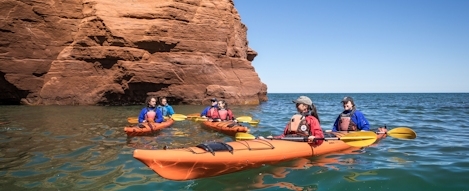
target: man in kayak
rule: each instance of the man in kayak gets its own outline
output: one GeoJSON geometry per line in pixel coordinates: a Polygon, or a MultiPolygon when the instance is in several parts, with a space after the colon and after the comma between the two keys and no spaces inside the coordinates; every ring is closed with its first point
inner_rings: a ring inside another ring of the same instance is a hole
{"type": "MultiPolygon", "coordinates": [[[[323,140],[315,140],[315,138],[324,138],[324,134],[320,125],[320,120],[315,106],[310,98],[306,96],[301,96],[292,102],[296,104],[296,107],[299,114],[293,115],[289,122],[286,126],[282,135],[273,137],[271,136],[265,137],[268,139],[281,139],[287,136],[295,136],[308,137],[308,141],[318,145],[322,144],[323,140]]],[[[259,139],[265,139],[264,137],[260,136],[259,139]]]]}
{"type": "Polygon", "coordinates": [[[232,110],[228,108],[228,105],[225,100],[222,100],[218,101],[218,112],[219,120],[222,121],[232,121],[237,122],[233,114],[232,110]]]}
{"type": "Polygon", "coordinates": [[[167,98],[163,97],[161,97],[159,101],[159,103],[157,107],[157,109],[161,111],[164,118],[165,117],[170,117],[175,113],[172,107],[173,106],[170,106],[167,102],[167,98]]]}
{"type": "Polygon", "coordinates": [[[161,111],[156,108],[156,104],[157,100],[155,97],[151,97],[151,96],[147,98],[146,103],[146,107],[142,109],[139,115],[138,120],[139,123],[149,122],[153,122],[160,123],[163,121],[163,117],[161,111]]]}
{"type": "Polygon", "coordinates": [[[344,97],[342,101],[341,102],[343,105],[344,111],[339,115],[334,123],[332,130],[333,132],[340,131],[358,131],[362,130],[364,131],[368,131],[370,130],[370,126],[368,120],[367,120],[362,112],[356,109],[356,105],[354,103],[353,99],[350,97],[344,97]]]}
{"type": "Polygon", "coordinates": [[[218,102],[216,98],[212,98],[211,101],[211,105],[207,107],[202,111],[201,116],[203,118],[208,118],[209,120],[214,119],[215,119],[219,118],[218,111],[218,102]]]}

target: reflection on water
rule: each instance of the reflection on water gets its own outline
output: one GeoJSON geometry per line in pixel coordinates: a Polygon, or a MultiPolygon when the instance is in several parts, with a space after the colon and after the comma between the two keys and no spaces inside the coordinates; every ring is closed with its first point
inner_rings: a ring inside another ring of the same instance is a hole
{"type": "MultiPolygon", "coordinates": [[[[210,141],[232,141],[233,137],[223,135],[192,121],[181,121],[152,135],[137,137],[127,137],[123,130],[128,124],[127,117],[136,117],[140,110],[141,106],[113,107],[65,106],[0,106],[0,180],[1,190],[115,190],[123,191],[142,190],[352,190],[467,190],[467,177],[469,166],[467,148],[469,144],[462,135],[469,133],[468,119],[463,117],[468,114],[469,102],[463,98],[469,94],[352,94],[359,108],[363,111],[374,128],[385,124],[390,128],[401,126],[412,127],[420,136],[414,140],[399,140],[387,137],[384,141],[363,150],[349,150],[328,155],[295,160],[215,177],[184,181],[172,181],[163,179],[143,164],[131,157],[135,148],[155,149],[187,147],[210,141]]],[[[261,120],[258,126],[251,128],[250,134],[267,136],[280,133],[288,120],[295,111],[291,101],[300,94],[269,94],[269,102],[256,106],[232,107],[236,116],[248,115],[261,120]]],[[[317,104],[321,119],[321,126],[325,129],[330,129],[341,108],[339,101],[345,95],[339,94],[309,94],[317,104]]],[[[205,106],[174,106],[177,113],[188,114],[201,111],[205,106]]]]}
{"type": "Polygon", "coordinates": [[[355,182],[364,181],[362,180],[358,180],[356,179],[360,177],[358,176],[368,176],[372,175],[371,176],[379,174],[375,171],[367,171],[365,172],[360,172],[362,173],[356,172],[352,172],[348,175],[344,176],[345,179],[350,182],[355,182]]]}

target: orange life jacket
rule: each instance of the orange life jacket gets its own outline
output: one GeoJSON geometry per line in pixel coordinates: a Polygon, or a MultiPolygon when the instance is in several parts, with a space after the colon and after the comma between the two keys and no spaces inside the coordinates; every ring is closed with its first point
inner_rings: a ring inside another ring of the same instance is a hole
{"type": "Polygon", "coordinates": [[[308,127],[309,125],[306,120],[306,116],[300,114],[297,114],[293,115],[288,125],[288,134],[291,134],[303,136],[307,136],[311,135],[310,128],[308,127]]]}
{"type": "Polygon", "coordinates": [[[339,123],[338,125],[339,131],[356,131],[358,130],[357,126],[351,119],[351,117],[355,111],[356,110],[352,110],[352,111],[346,114],[342,113],[340,115],[339,123]]]}

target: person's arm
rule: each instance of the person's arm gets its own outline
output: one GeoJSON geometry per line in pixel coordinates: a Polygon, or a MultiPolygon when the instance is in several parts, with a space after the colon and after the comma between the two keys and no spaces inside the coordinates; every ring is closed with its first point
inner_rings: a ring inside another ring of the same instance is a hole
{"type": "MultiPolygon", "coordinates": [[[[315,118],[311,116],[312,117],[308,117],[310,128],[310,130],[312,134],[315,138],[324,138],[324,134],[320,125],[319,121],[315,118]]],[[[322,144],[324,140],[317,140],[315,139],[313,140],[314,144],[318,145],[322,144]]]]}
{"type": "Polygon", "coordinates": [[[202,117],[206,117],[207,113],[210,108],[210,107],[211,106],[207,107],[201,112],[200,116],[202,117]]]}
{"type": "Polygon", "coordinates": [[[167,104],[168,114],[170,116],[171,116],[175,114],[174,110],[173,110],[172,106],[168,105],[167,104]]]}
{"type": "Polygon", "coordinates": [[[155,121],[156,123],[160,123],[164,121],[164,120],[161,110],[157,109],[156,112],[156,117],[155,121]]]}
{"type": "Polygon", "coordinates": [[[163,110],[164,110],[163,106],[158,105],[157,107],[156,105],[156,110],[159,110],[163,115],[163,110]]]}
{"type": "Polygon", "coordinates": [[[357,128],[360,130],[368,131],[370,130],[370,126],[368,121],[365,117],[363,113],[359,111],[354,112],[355,118],[351,118],[356,120],[357,121],[353,121],[357,124],[357,128]]]}
{"type": "Polygon", "coordinates": [[[332,132],[336,132],[340,129],[338,129],[338,125],[340,117],[340,114],[336,119],[333,126],[332,131],[332,132]]]}
{"type": "Polygon", "coordinates": [[[236,121],[236,120],[233,113],[231,109],[228,109],[227,113],[228,117],[228,120],[231,120],[236,121]]]}
{"type": "Polygon", "coordinates": [[[142,109],[139,115],[138,120],[139,123],[143,123],[145,119],[146,109],[145,107],[144,109],[142,109]]]}

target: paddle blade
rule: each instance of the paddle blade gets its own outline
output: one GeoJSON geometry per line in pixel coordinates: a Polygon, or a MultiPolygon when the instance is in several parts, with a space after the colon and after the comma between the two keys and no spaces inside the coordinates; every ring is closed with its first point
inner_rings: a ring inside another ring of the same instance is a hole
{"type": "Polygon", "coordinates": [[[412,129],[405,127],[397,127],[387,132],[386,134],[394,138],[403,139],[415,139],[417,136],[416,131],[415,133],[412,129]]]}
{"type": "Polygon", "coordinates": [[[181,117],[183,118],[179,117],[172,116],[171,118],[175,121],[183,121],[187,118],[181,117]]]}
{"type": "Polygon", "coordinates": [[[251,126],[257,126],[259,124],[260,120],[260,119],[256,120],[252,120],[248,122],[251,126]]]}
{"type": "Polygon", "coordinates": [[[128,117],[127,121],[129,122],[127,123],[136,124],[138,123],[138,118],[136,117],[128,117]]]}
{"type": "Polygon", "coordinates": [[[252,117],[248,116],[239,116],[241,117],[237,117],[236,119],[238,122],[247,123],[251,121],[252,121],[252,117]]]}
{"type": "Polygon", "coordinates": [[[361,131],[357,132],[354,132],[343,135],[345,136],[340,137],[340,141],[341,140],[347,144],[354,147],[363,147],[368,146],[376,142],[377,138],[377,136],[374,132],[366,131],[361,131]]]}
{"type": "Polygon", "coordinates": [[[257,138],[253,135],[248,133],[239,132],[238,131],[235,135],[236,140],[252,140],[257,138]]]}
{"type": "Polygon", "coordinates": [[[171,116],[174,120],[174,118],[180,118],[185,119],[188,117],[186,115],[180,114],[174,114],[171,116]]]}

